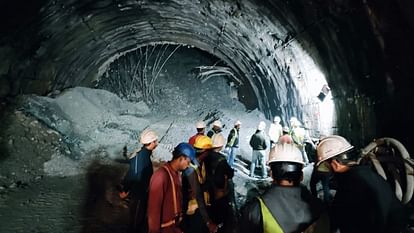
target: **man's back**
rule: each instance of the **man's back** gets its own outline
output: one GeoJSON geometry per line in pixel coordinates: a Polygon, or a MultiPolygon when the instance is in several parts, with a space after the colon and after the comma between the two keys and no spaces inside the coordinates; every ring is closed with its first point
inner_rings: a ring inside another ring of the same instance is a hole
{"type": "MultiPolygon", "coordinates": [[[[284,187],[273,185],[261,198],[265,205],[280,226],[283,232],[302,232],[319,219],[324,210],[321,201],[318,199],[314,198],[306,188],[302,186],[290,187],[284,187]]],[[[260,203],[256,197],[242,209],[241,230],[242,233],[264,233],[263,226],[264,221],[260,203]]]]}
{"type": "Polygon", "coordinates": [[[332,220],[335,227],[339,227],[341,233],[376,232],[392,233],[397,232],[405,226],[405,220],[406,216],[402,204],[398,201],[387,182],[367,166],[352,167],[348,172],[342,173],[336,173],[335,176],[338,182],[338,189],[332,204],[332,220]]]}

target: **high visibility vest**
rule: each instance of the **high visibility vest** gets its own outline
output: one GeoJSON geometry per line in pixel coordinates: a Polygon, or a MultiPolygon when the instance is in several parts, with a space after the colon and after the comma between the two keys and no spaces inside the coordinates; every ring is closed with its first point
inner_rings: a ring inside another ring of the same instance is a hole
{"type": "Polygon", "coordinates": [[[276,220],[273,216],[270,211],[266,206],[263,201],[260,197],[257,197],[260,203],[261,210],[263,221],[263,233],[284,233],[284,232],[276,220]]]}

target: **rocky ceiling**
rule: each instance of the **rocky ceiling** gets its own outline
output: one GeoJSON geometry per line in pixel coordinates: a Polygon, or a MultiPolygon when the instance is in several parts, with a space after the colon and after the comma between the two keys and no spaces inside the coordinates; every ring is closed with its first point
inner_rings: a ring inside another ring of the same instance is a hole
{"type": "Polygon", "coordinates": [[[292,113],[299,116],[305,111],[302,95],[306,90],[299,88],[300,79],[308,73],[302,57],[309,56],[323,74],[331,89],[336,108],[337,132],[364,144],[374,137],[391,136],[408,143],[409,135],[405,128],[394,127],[394,121],[412,123],[411,116],[405,113],[407,100],[412,98],[411,90],[413,59],[413,18],[410,14],[414,8],[410,0],[387,1],[360,0],[356,1],[340,0],[335,1],[323,0],[178,0],[48,0],[29,2],[19,0],[1,3],[0,72],[0,98],[7,99],[22,93],[46,94],[52,91],[74,86],[89,86],[103,74],[111,62],[124,54],[144,46],[163,43],[180,44],[200,49],[214,55],[228,64],[240,80],[239,90],[257,98],[257,107],[269,117],[278,114],[292,113]]]}

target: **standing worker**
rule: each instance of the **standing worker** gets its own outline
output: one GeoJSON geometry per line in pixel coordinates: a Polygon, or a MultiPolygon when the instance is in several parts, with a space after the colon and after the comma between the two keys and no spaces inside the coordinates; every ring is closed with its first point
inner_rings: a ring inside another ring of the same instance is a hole
{"type": "Polygon", "coordinates": [[[264,131],[266,127],[266,123],[263,121],[261,121],[258,126],[256,131],[251,137],[250,142],[250,146],[251,146],[253,150],[252,155],[252,159],[250,167],[250,177],[254,177],[255,170],[257,161],[261,166],[262,170],[262,174],[261,178],[267,178],[267,171],[265,155],[267,147],[264,131]]]}
{"type": "Polygon", "coordinates": [[[294,143],[300,150],[302,153],[303,159],[306,166],[309,162],[309,160],[305,150],[305,136],[306,132],[304,128],[302,127],[300,122],[296,117],[292,117],[290,120],[291,127],[291,131],[290,133],[294,143]]]}
{"type": "Polygon", "coordinates": [[[205,159],[207,180],[210,185],[210,193],[211,205],[209,209],[210,215],[213,221],[222,227],[217,231],[221,233],[231,232],[234,227],[234,221],[235,215],[232,208],[232,203],[234,203],[234,196],[232,179],[234,175],[234,170],[229,165],[224,155],[220,152],[225,144],[225,138],[221,134],[213,135],[212,144],[212,151],[210,151],[210,155],[205,159]]]}
{"type": "Polygon", "coordinates": [[[238,151],[239,145],[239,131],[241,126],[241,122],[238,120],[237,120],[234,125],[234,126],[230,131],[227,139],[226,150],[227,154],[228,152],[228,156],[227,161],[231,168],[234,168],[234,161],[238,151]]]}
{"type": "Polygon", "coordinates": [[[274,119],[273,123],[270,125],[268,134],[270,139],[270,143],[271,147],[278,143],[279,138],[283,135],[283,131],[282,127],[280,123],[281,119],[279,116],[275,116],[274,119]]]}
{"type": "Polygon", "coordinates": [[[196,153],[196,160],[192,160],[189,167],[184,171],[182,176],[183,184],[183,191],[184,211],[183,228],[184,232],[199,233],[215,233],[218,229],[217,225],[213,222],[208,213],[207,208],[211,204],[210,199],[208,183],[206,181],[206,167],[204,161],[209,155],[212,147],[212,140],[207,136],[200,136],[196,138],[194,146],[196,153]]]}
{"type": "Polygon", "coordinates": [[[149,189],[148,212],[148,224],[149,228],[148,233],[183,233],[182,229],[179,227],[182,217],[182,193],[181,191],[182,187],[180,173],[181,172],[188,168],[191,158],[195,157],[195,150],[189,143],[180,143],[174,148],[172,160],[161,167],[155,172],[151,178],[149,189]]]}
{"type": "Polygon", "coordinates": [[[201,135],[201,136],[205,134],[205,130],[206,126],[204,122],[205,121],[200,121],[196,123],[196,127],[197,133],[191,137],[190,136],[189,143],[189,144],[194,145],[196,138],[201,135]]]}
{"type": "Polygon", "coordinates": [[[152,130],[144,130],[140,137],[140,141],[143,145],[140,151],[133,153],[129,160],[129,169],[123,181],[123,193],[120,194],[124,198],[128,197],[130,200],[129,206],[130,212],[130,222],[128,232],[147,232],[147,225],[146,214],[148,195],[148,188],[153,171],[152,163],[150,158],[154,149],[158,146],[158,135],[152,130]]]}
{"type": "Polygon", "coordinates": [[[337,190],[331,206],[331,214],[333,230],[339,229],[341,233],[400,233],[406,225],[407,215],[404,211],[403,207],[396,197],[389,184],[378,174],[373,171],[370,167],[363,165],[358,165],[356,153],[352,153],[353,147],[345,138],[335,135],[323,138],[320,142],[317,147],[318,162],[316,166],[320,166],[323,162],[328,163],[332,170],[337,183],[337,190]]]}
{"type": "Polygon", "coordinates": [[[262,196],[255,198],[248,202],[242,209],[241,225],[240,228],[242,233],[270,233],[329,232],[329,227],[327,215],[321,215],[325,212],[321,201],[311,195],[307,188],[300,184],[303,178],[303,173],[302,171],[304,164],[300,150],[295,146],[291,144],[278,144],[269,152],[269,163],[272,172],[273,184],[262,196]],[[310,231],[311,228],[316,231],[310,231]]]}

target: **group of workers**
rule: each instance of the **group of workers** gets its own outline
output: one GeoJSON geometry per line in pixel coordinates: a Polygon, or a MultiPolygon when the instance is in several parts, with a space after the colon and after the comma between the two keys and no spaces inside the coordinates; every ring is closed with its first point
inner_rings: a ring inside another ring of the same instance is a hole
{"type": "Polygon", "coordinates": [[[143,145],[140,151],[134,151],[129,160],[130,167],[124,179],[122,197],[131,198],[130,206],[131,216],[130,232],[169,233],[199,233],[234,232],[236,228],[243,233],[331,232],[350,233],[369,232],[392,233],[402,232],[406,223],[406,216],[403,205],[398,201],[389,184],[369,167],[357,164],[352,145],[343,137],[335,135],[322,138],[316,146],[317,159],[316,168],[322,165],[332,171],[337,182],[336,192],[331,203],[327,205],[310,192],[301,182],[303,178],[303,168],[308,162],[305,158],[302,147],[297,144],[307,136],[301,129],[295,132],[295,128],[300,128],[300,124],[295,118],[291,120],[291,130],[280,126],[280,117],[275,117],[269,131],[278,135],[270,138],[271,146],[267,161],[263,163],[265,156],[266,142],[263,133],[266,126],[264,122],[260,122],[255,133],[251,136],[250,143],[253,150],[250,176],[254,172],[256,160],[260,162],[262,167],[262,177],[267,176],[266,165],[270,166],[270,174],[273,181],[272,186],[261,195],[250,200],[243,205],[238,226],[234,221],[234,207],[232,203],[234,160],[239,144],[240,121],[236,121],[226,140],[222,134],[221,121],[215,120],[212,128],[205,136],[206,124],[201,121],[196,124],[197,134],[191,137],[188,142],[179,143],[173,150],[171,160],[153,172],[150,156],[158,144],[158,136],[153,130],[146,130],[141,134],[140,141],[143,145]]]}

